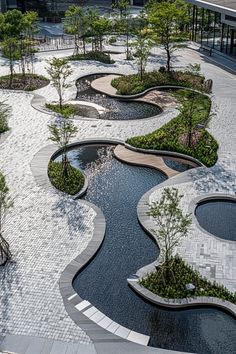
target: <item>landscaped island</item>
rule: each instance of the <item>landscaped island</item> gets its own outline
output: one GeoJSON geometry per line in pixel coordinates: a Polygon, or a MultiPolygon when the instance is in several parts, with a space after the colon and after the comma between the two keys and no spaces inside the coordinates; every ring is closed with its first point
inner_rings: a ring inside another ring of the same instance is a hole
{"type": "Polygon", "coordinates": [[[180,90],[174,93],[174,94],[179,100],[181,104],[179,115],[163,126],[159,129],[147,135],[129,138],[126,142],[131,145],[138,148],[171,151],[189,155],[199,160],[205,165],[209,167],[214,165],[217,160],[218,143],[205,128],[210,118],[211,104],[210,98],[206,95],[197,92],[185,90],[180,90]]]}
{"type": "Polygon", "coordinates": [[[164,67],[158,71],[148,72],[143,73],[142,78],[141,78],[140,74],[135,74],[131,75],[121,76],[112,80],[112,86],[117,89],[117,94],[122,95],[133,95],[141,93],[146,90],[153,88],[157,86],[177,86],[190,88],[201,91],[208,92],[211,90],[206,83],[205,77],[198,72],[190,72],[193,70],[190,69],[186,71],[166,71],[164,67]]]}
{"type": "Polygon", "coordinates": [[[78,169],[77,169],[70,165],[67,169],[66,176],[63,173],[63,167],[62,163],[53,161],[52,160],[49,164],[48,169],[48,174],[51,182],[55,188],[63,192],[73,195],[77,194],[83,188],[85,180],[83,173],[78,169]]]}
{"type": "Polygon", "coordinates": [[[31,91],[42,88],[43,87],[48,85],[50,81],[46,78],[44,76],[30,73],[23,74],[21,73],[16,74],[16,72],[13,76],[9,75],[1,76],[0,79],[0,89],[11,89],[18,90],[31,91]]]}
{"type": "Polygon", "coordinates": [[[140,285],[146,288],[155,294],[164,298],[177,299],[199,296],[215,297],[232,302],[232,303],[236,304],[236,294],[232,293],[223,286],[216,283],[213,283],[203,277],[195,270],[190,266],[185,263],[180,257],[177,256],[173,258],[172,269],[172,276],[168,279],[167,277],[163,278],[163,267],[157,267],[155,271],[149,274],[144,278],[140,280],[140,285]],[[189,284],[193,285],[192,290],[187,288],[189,284]]]}

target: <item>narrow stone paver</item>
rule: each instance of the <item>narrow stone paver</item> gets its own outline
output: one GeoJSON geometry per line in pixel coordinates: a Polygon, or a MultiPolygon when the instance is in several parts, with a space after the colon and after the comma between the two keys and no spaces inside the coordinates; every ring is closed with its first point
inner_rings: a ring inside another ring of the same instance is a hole
{"type": "MultiPolygon", "coordinates": [[[[63,197],[54,190],[50,191],[38,186],[32,174],[30,164],[34,156],[40,149],[48,144],[48,125],[54,117],[35,110],[31,105],[32,94],[6,91],[0,91],[0,99],[4,100],[12,106],[12,116],[9,122],[11,129],[10,134],[1,146],[0,161],[0,169],[5,174],[14,202],[14,207],[9,214],[6,222],[5,237],[9,241],[13,255],[13,262],[0,269],[0,335],[31,335],[49,339],[69,342],[90,343],[89,337],[70,318],[65,310],[59,290],[58,284],[61,273],[68,263],[85,249],[92,237],[93,231],[93,222],[95,215],[93,209],[72,200],[63,197]]],[[[215,168],[208,170],[199,169],[191,172],[192,183],[184,182],[182,192],[186,193],[186,209],[194,197],[214,192],[235,193],[235,148],[236,128],[235,124],[236,104],[235,97],[236,85],[235,76],[226,72],[197,52],[187,49],[176,53],[175,67],[184,66],[190,62],[200,63],[204,74],[213,80],[213,106],[216,114],[212,119],[209,126],[210,131],[220,143],[219,160],[215,168]]],[[[143,120],[136,122],[112,122],[100,121],[96,124],[85,120],[76,122],[80,131],[75,140],[98,137],[120,138],[124,140],[129,137],[148,133],[160,127],[176,115],[175,111],[168,115],[156,117],[148,120],[148,124],[143,120]]],[[[195,229],[180,250],[189,262],[199,267],[203,266],[203,273],[209,276],[209,268],[206,264],[206,259],[218,245],[213,239],[195,229]]],[[[118,55],[116,64],[111,66],[93,63],[88,66],[87,62],[72,63],[73,73],[71,80],[73,85],[66,93],[66,100],[75,99],[76,93],[74,82],[79,76],[98,72],[133,73],[138,69],[133,63],[125,61],[122,55],[118,55]]],[[[225,278],[230,289],[234,289],[236,268],[232,260],[232,247],[223,244],[208,264],[223,264],[220,277],[225,278]]],[[[37,54],[37,61],[35,65],[35,72],[45,75],[45,59],[53,55],[46,53],[37,54]]],[[[50,102],[57,100],[55,89],[51,85],[36,91],[50,102]]],[[[156,50],[157,57],[147,64],[147,70],[157,69],[164,59],[162,51],[156,50]]],[[[126,354],[130,352],[126,344],[107,343],[107,351],[118,347],[126,354]]],[[[0,65],[0,76],[8,73],[7,65],[0,65]]],[[[151,348],[145,348],[146,352],[164,352],[151,348]]],[[[52,54],[59,57],[66,56],[63,52],[52,54]]],[[[153,198],[158,198],[158,192],[154,192],[153,198]]],[[[4,64],[5,59],[0,59],[0,63],[4,64]]],[[[170,178],[169,183],[174,184],[170,178]]]]}

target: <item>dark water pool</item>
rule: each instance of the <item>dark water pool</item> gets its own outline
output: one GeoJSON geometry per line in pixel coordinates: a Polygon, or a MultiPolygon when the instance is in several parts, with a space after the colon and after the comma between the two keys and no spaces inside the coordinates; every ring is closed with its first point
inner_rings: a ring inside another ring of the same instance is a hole
{"type": "Polygon", "coordinates": [[[194,167],[188,164],[183,163],[169,158],[163,158],[164,161],[167,166],[175,170],[180,172],[184,172],[185,171],[193,168],[194,167]]]}
{"type": "Polygon", "coordinates": [[[146,302],[135,293],[127,284],[127,277],[135,273],[137,269],[155,260],[158,255],[158,249],[152,239],[148,237],[138,223],[136,211],[138,202],[144,193],[159,183],[165,181],[165,176],[156,170],[124,164],[113,158],[112,152],[113,148],[108,146],[99,146],[90,145],[75,149],[69,153],[70,160],[75,167],[83,168],[89,179],[89,188],[84,198],[100,207],[104,213],[107,227],[105,239],[100,250],[89,264],[75,279],[73,283],[74,288],[83,299],[87,299],[100,310],[117,322],[131,329],[151,336],[149,345],[162,348],[199,353],[223,354],[231,354],[235,352],[236,344],[236,326],[234,318],[221,311],[207,308],[185,310],[177,311],[164,309],[146,302]]]}
{"type": "Polygon", "coordinates": [[[92,75],[89,75],[80,79],[78,79],[76,84],[77,88],[77,99],[81,101],[85,101],[95,103],[105,108],[104,113],[101,113],[99,118],[107,120],[123,120],[142,119],[151,117],[159,114],[163,111],[157,106],[152,104],[134,101],[126,102],[111,98],[104,94],[100,94],[91,88],[91,82],[96,79],[108,75],[106,74],[96,74],[92,75]]]}
{"type": "Polygon", "coordinates": [[[225,199],[213,199],[205,201],[199,203],[195,210],[195,214],[198,221],[201,227],[212,234],[221,238],[228,240],[236,241],[236,201],[233,201],[225,199]]]}

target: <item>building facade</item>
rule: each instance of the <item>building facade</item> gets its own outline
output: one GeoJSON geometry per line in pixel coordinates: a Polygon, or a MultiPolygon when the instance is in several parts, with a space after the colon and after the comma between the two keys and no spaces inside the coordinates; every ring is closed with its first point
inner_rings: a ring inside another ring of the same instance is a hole
{"type": "Polygon", "coordinates": [[[236,57],[236,1],[228,0],[210,0],[206,1],[196,0],[186,0],[193,5],[192,14],[191,39],[203,45],[228,55],[236,57]]]}

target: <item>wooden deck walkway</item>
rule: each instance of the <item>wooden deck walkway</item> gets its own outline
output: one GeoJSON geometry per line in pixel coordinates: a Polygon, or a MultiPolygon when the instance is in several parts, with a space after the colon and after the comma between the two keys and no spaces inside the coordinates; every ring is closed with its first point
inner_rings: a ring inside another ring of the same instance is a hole
{"type": "Polygon", "coordinates": [[[164,162],[163,158],[160,157],[155,155],[142,153],[130,150],[125,147],[126,146],[121,145],[117,145],[114,151],[116,158],[127,163],[132,164],[144,166],[154,168],[162,172],[169,178],[178,175],[180,172],[172,169],[167,166],[164,162]]]}
{"type": "Polygon", "coordinates": [[[111,75],[104,76],[93,81],[92,80],[91,86],[93,89],[109,96],[109,95],[113,96],[116,95],[117,91],[118,90],[111,85],[111,81],[115,78],[117,78],[121,76],[122,75],[115,75],[111,74],[111,75]]]}

